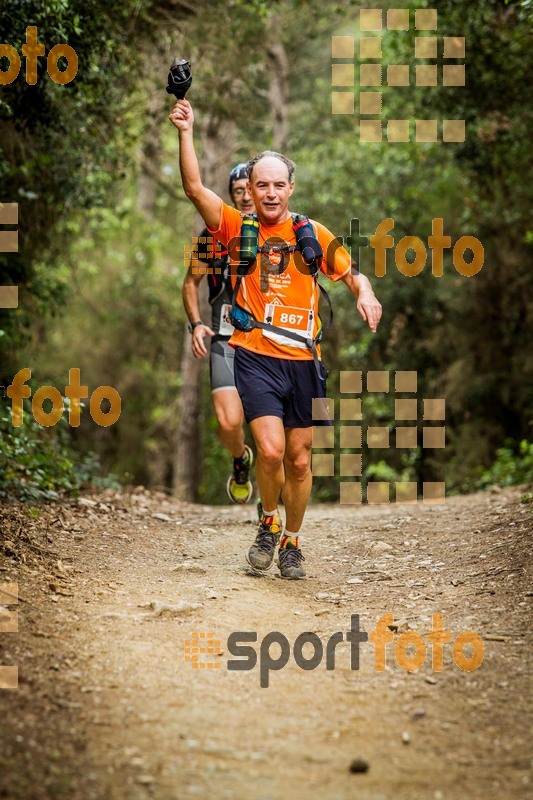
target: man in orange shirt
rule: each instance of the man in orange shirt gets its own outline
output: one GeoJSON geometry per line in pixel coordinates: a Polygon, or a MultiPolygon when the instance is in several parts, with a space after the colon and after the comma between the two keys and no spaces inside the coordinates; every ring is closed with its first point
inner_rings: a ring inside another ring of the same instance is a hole
{"type": "MultiPolygon", "coordinates": [[[[256,538],[245,557],[255,571],[263,572],[270,568],[279,543],[278,564],[282,577],[292,579],[305,578],[299,533],[311,489],[312,399],[326,397],[326,380],[319,372],[312,353],[305,343],[279,332],[280,327],[313,341],[318,333],[318,288],[315,279],[304,273],[291,251],[288,264],[279,264],[280,254],[269,247],[273,238],[294,246],[296,239],[288,203],[294,188],[293,176],[295,165],[282,155],[268,151],[256,155],[248,164],[248,180],[259,223],[259,247],[267,243],[266,250],[240,283],[237,301],[259,321],[277,326],[277,332],[257,327],[249,332],[235,331],[229,343],[236,348],[235,361],[236,384],[257,449],[256,475],[263,507],[263,515],[256,538]],[[278,505],[281,492],[286,510],[285,528],[282,534],[278,505]],[[268,260],[265,273],[265,254],[268,260]]],[[[184,190],[203,218],[210,232],[231,250],[231,240],[239,239],[242,216],[202,184],[193,138],[194,111],[187,100],[178,100],[168,117],[180,132],[180,168],[184,190]]],[[[381,307],[366,276],[352,272],[350,254],[343,248],[330,247],[335,238],[324,226],[311,221],[324,255],[320,269],[330,279],[343,281],[357,299],[357,310],[374,333],[381,317],[381,307]]]]}

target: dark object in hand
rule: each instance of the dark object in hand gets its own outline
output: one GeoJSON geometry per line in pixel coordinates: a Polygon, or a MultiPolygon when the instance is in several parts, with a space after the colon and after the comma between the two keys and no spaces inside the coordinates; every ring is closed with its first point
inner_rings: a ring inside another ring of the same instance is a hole
{"type": "Polygon", "coordinates": [[[183,99],[192,83],[192,77],[191,68],[189,62],[185,60],[176,57],[172,62],[168,76],[168,84],[166,87],[166,92],[175,96],[177,100],[183,99]]]}

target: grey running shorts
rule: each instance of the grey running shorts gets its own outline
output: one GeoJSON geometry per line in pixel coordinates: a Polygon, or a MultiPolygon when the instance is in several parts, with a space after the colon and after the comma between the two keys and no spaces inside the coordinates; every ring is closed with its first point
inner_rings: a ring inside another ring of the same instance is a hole
{"type": "Polygon", "coordinates": [[[215,338],[211,341],[210,354],[210,371],[211,387],[212,391],[228,388],[236,388],[234,376],[234,363],[235,349],[229,346],[228,339],[219,339],[215,338]]]}

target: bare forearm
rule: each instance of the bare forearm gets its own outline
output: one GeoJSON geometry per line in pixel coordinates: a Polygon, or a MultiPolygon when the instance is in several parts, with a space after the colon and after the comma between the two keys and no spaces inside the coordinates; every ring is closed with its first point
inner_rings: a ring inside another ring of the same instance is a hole
{"type": "Polygon", "coordinates": [[[222,200],[213,192],[205,187],[202,183],[199,166],[193,142],[192,130],[188,131],[180,131],[180,169],[184,191],[196,208],[206,224],[211,229],[216,229],[219,225],[222,200]]]}
{"type": "Polygon", "coordinates": [[[354,274],[350,272],[342,279],[357,300],[357,309],[363,320],[367,322],[372,332],[375,332],[381,318],[382,312],[382,308],[374,293],[372,287],[368,278],[360,273],[354,274]]]}
{"type": "MultiPolygon", "coordinates": [[[[203,276],[194,275],[189,271],[185,279],[182,290],[182,297],[187,315],[191,323],[196,323],[201,322],[199,304],[199,284],[203,276]]],[[[192,332],[191,343],[192,351],[195,357],[199,359],[207,355],[208,352],[204,342],[205,336],[214,336],[214,331],[207,325],[203,323],[201,325],[197,325],[192,332]]]]}
{"type": "Polygon", "coordinates": [[[195,150],[192,130],[180,131],[179,136],[180,145],[179,156],[180,171],[184,190],[186,195],[191,199],[197,196],[199,192],[203,189],[199,166],[195,150]]]}
{"type": "Polygon", "coordinates": [[[192,280],[190,276],[187,276],[183,284],[182,291],[182,297],[185,310],[188,318],[191,323],[201,320],[200,313],[199,304],[198,285],[192,280]]]}
{"type": "Polygon", "coordinates": [[[350,273],[347,280],[345,282],[352,293],[357,299],[361,293],[369,293],[374,294],[372,286],[369,280],[366,276],[359,272],[356,274],[350,273]]]}
{"type": "Polygon", "coordinates": [[[190,103],[185,100],[177,100],[169,115],[169,119],[179,132],[180,146],[179,161],[183,187],[187,196],[193,203],[209,228],[215,229],[219,226],[222,200],[213,192],[203,186],[197,158],[194,147],[193,132],[194,115],[190,103]]]}

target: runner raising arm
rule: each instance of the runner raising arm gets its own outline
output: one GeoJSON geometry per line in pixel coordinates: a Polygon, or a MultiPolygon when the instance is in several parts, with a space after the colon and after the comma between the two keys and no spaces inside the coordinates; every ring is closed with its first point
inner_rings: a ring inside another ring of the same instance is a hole
{"type": "Polygon", "coordinates": [[[194,115],[191,105],[187,100],[183,99],[176,102],[170,113],[169,118],[179,132],[180,145],[179,158],[183,186],[186,196],[190,199],[209,228],[213,229],[217,228],[219,224],[222,205],[222,199],[212,191],[203,186],[197,158],[194,147],[193,132],[194,115]]]}

